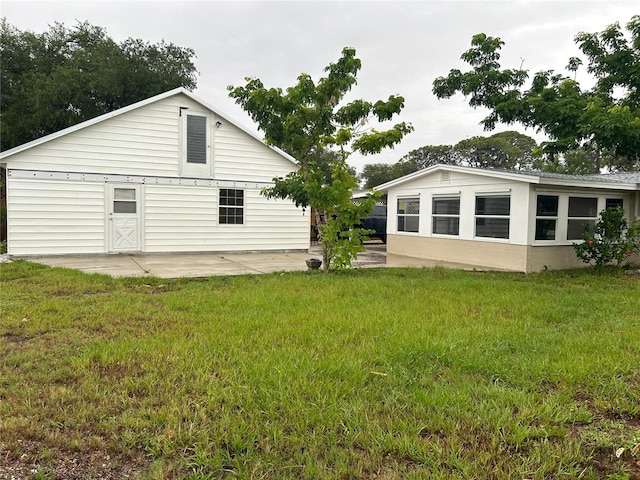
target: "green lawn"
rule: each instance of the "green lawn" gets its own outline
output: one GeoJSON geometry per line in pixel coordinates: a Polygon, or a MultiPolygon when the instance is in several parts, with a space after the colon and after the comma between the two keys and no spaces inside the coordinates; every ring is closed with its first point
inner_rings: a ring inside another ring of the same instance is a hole
{"type": "Polygon", "coordinates": [[[622,273],[595,274],[590,270],[533,274],[481,273],[434,269],[368,269],[335,274],[310,272],[185,280],[115,279],[19,261],[0,265],[0,472],[23,469],[35,479],[94,478],[128,478],[383,479],[640,479],[640,402],[640,278],[622,273]]]}

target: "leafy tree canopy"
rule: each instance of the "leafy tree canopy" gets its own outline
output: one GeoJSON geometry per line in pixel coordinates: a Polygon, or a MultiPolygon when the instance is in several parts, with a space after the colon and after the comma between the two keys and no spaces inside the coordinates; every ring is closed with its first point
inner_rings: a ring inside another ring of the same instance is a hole
{"type": "Polygon", "coordinates": [[[191,90],[196,86],[196,70],[193,62],[194,50],[163,42],[151,44],[138,39],[130,38],[118,44],[109,37],[105,29],[83,22],[69,28],[60,23],[53,24],[47,32],[40,34],[18,30],[3,19],[0,23],[0,62],[2,66],[0,90],[0,125],[1,149],[5,150],[171,89],[181,86],[191,90]]]}
{"type": "Polygon", "coordinates": [[[296,84],[284,90],[280,88],[267,88],[258,78],[245,78],[245,86],[229,86],[229,94],[250,116],[264,134],[266,142],[279,147],[294,157],[299,164],[299,169],[285,178],[275,178],[275,187],[264,192],[268,197],[287,198],[304,207],[309,206],[323,212],[327,223],[320,226],[320,236],[322,243],[325,269],[330,268],[330,261],[337,268],[347,267],[361,248],[361,241],[365,234],[357,225],[372,209],[374,197],[355,205],[351,200],[351,190],[357,188],[357,178],[345,162],[351,153],[358,152],[365,155],[378,153],[382,150],[396,146],[413,128],[410,124],[400,122],[385,130],[379,130],[371,126],[373,122],[380,124],[392,120],[404,108],[404,97],[392,94],[388,99],[372,102],[360,99],[345,103],[344,98],[356,83],[361,64],[353,48],[345,47],[337,63],[330,63],[324,70],[326,75],[315,82],[308,73],[299,74],[296,84]],[[330,181],[319,160],[323,156],[329,155],[330,181]]]}
{"type": "Polygon", "coordinates": [[[575,79],[577,71],[584,61],[572,56],[566,68],[573,73],[573,78],[548,70],[535,73],[529,82],[529,72],[521,68],[502,69],[500,63],[500,51],[504,43],[501,39],[488,36],[483,33],[473,36],[470,49],[460,57],[472,68],[467,73],[453,68],[446,77],[439,77],[433,83],[433,92],[440,99],[449,98],[459,92],[468,97],[470,106],[488,108],[491,112],[482,122],[486,130],[492,130],[499,122],[507,124],[519,123],[545,133],[551,140],[542,144],[544,156],[552,157],[561,152],[584,149],[592,158],[592,173],[605,166],[613,170],[637,169],[640,165],[640,32],[640,16],[634,16],[626,26],[627,36],[617,22],[598,33],[580,33],[574,38],[586,58],[587,71],[595,77],[595,86],[584,90],[575,79]],[[609,152],[608,157],[600,154],[605,151],[609,152]]]}
{"type": "Polygon", "coordinates": [[[515,131],[507,131],[495,134],[489,137],[478,136],[463,140],[454,146],[448,145],[441,145],[435,146],[429,145],[413,150],[394,164],[369,164],[364,166],[361,178],[365,180],[364,188],[370,188],[425,168],[438,164],[468,166],[480,168],[491,168],[529,170],[533,167],[537,143],[533,138],[515,131]]]}

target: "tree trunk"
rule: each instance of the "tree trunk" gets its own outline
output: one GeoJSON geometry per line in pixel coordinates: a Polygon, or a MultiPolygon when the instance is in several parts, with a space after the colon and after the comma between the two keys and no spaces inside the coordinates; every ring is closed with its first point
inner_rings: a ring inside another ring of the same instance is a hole
{"type": "MultiPolygon", "coordinates": [[[[316,209],[316,224],[318,228],[318,234],[319,242],[321,246],[322,250],[322,270],[326,272],[329,270],[330,262],[330,257],[327,245],[323,238],[323,226],[320,213],[316,209]]],[[[328,212],[324,211],[324,217],[326,221],[327,213],[328,212]]]]}

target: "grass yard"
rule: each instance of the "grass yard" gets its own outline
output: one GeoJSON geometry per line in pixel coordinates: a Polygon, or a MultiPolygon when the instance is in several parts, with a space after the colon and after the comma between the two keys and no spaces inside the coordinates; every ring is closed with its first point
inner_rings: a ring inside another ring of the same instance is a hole
{"type": "Polygon", "coordinates": [[[311,272],[167,281],[153,278],[115,279],[19,261],[0,265],[0,478],[67,479],[109,478],[250,479],[640,479],[640,278],[619,273],[596,275],[590,270],[533,274],[480,273],[433,269],[367,269],[327,275],[311,272]]]}

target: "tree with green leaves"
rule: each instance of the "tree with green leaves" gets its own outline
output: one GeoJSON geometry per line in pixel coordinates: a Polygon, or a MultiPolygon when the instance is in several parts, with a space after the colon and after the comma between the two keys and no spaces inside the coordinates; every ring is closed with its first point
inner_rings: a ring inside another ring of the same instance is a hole
{"type": "Polygon", "coordinates": [[[614,171],[636,171],[640,166],[640,164],[630,163],[627,158],[621,157],[607,149],[591,149],[586,148],[569,150],[563,153],[554,155],[545,155],[540,148],[534,151],[533,169],[548,172],[566,174],[579,175],[594,174],[594,165],[598,164],[602,165],[606,165],[609,170],[614,171]]]}
{"type": "Polygon", "coordinates": [[[329,64],[324,70],[327,74],[316,82],[307,74],[299,74],[296,84],[284,90],[280,88],[266,88],[258,78],[247,78],[244,86],[229,86],[229,94],[250,116],[264,134],[265,141],[282,149],[295,158],[300,168],[286,177],[274,179],[275,186],[264,191],[265,196],[292,199],[298,206],[311,207],[324,214],[327,223],[319,226],[323,252],[323,269],[347,268],[362,249],[362,241],[367,232],[358,227],[361,218],[367,217],[376,199],[371,195],[360,203],[351,202],[351,191],[359,186],[357,180],[347,163],[348,158],[354,151],[364,155],[375,154],[386,148],[392,148],[414,129],[410,124],[400,122],[385,130],[379,130],[369,124],[390,121],[404,108],[404,97],[392,94],[386,101],[379,100],[374,103],[359,99],[344,104],[343,99],[355,84],[361,65],[354,48],[345,47],[338,62],[329,64]],[[330,163],[332,181],[328,182],[314,155],[323,150],[331,150],[337,155],[330,163]]]}
{"type": "Polygon", "coordinates": [[[489,137],[476,136],[460,141],[455,148],[464,165],[479,168],[486,168],[528,170],[532,169],[533,153],[538,143],[532,138],[515,131],[508,131],[495,134],[489,137]]]}
{"type": "Polygon", "coordinates": [[[151,44],[138,39],[130,38],[118,44],[108,36],[105,29],[85,23],[78,23],[70,28],[60,23],[53,24],[47,32],[40,34],[18,30],[3,19],[0,23],[0,62],[2,69],[0,80],[0,149],[5,150],[103,114],[177,87],[192,89],[196,86],[196,70],[193,62],[194,50],[167,43],[151,44]]]}
{"type": "Polygon", "coordinates": [[[364,182],[363,187],[366,189],[370,189],[376,186],[383,184],[396,178],[393,174],[392,168],[396,164],[380,163],[373,164],[365,164],[360,177],[364,182]]]}
{"type": "Polygon", "coordinates": [[[411,151],[397,162],[393,164],[386,164],[380,163],[364,165],[361,177],[364,181],[364,188],[372,188],[392,180],[431,166],[438,164],[442,164],[457,165],[461,163],[456,150],[453,146],[447,145],[439,145],[437,146],[427,145],[411,151]]]}
{"type": "Polygon", "coordinates": [[[575,74],[573,78],[547,70],[535,73],[527,87],[529,72],[521,68],[502,69],[500,63],[500,51],[504,43],[501,39],[488,36],[483,33],[473,36],[470,48],[460,57],[472,67],[467,73],[453,68],[446,77],[438,77],[433,83],[433,92],[440,99],[449,98],[459,92],[468,97],[470,106],[488,108],[490,113],[482,122],[486,130],[491,130],[499,123],[509,124],[518,123],[545,133],[551,140],[542,144],[542,153],[552,159],[560,153],[576,150],[592,151],[592,173],[606,167],[612,170],[637,169],[640,165],[640,71],[640,16],[634,16],[627,25],[628,36],[617,22],[599,33],[579,33],[574,39],[586,57],[587,71],[595,77],[595,85],[588,89],[582,89],[575,75],[583,61],[575,56],[570,59],[566,69],[575,74]],[[601,154],[610,151],[612,161],[601,154]]]}
{"type": "Polygon", "coordinates": [[[585,263],[592,264],[598,269],[612,263],[619,267],[631,256],[640,253],[640,224],[636,218],[629,222],[625,219],[624,210],[620,207],[603,209],[597,222],[593,226],[587,225],[584,231],[581,243],[574,243],[573,247],[578,258],[585,263]]]}
{"type": "Polygon", "coordinates": [[[535,139],[515,131],[504,131],[488,137],[474,137],[460,141],[454,146],[449,145],[427,146],[421,147],[410,152],[394,164],[369,164],[364,166],[361,176],[364,180],[364,188],[371,188],[394,179],[438,164],[466,166],[481,168],[491,168],[529,170],[533,168],[534,156],[537,146],[535,139]]]}

